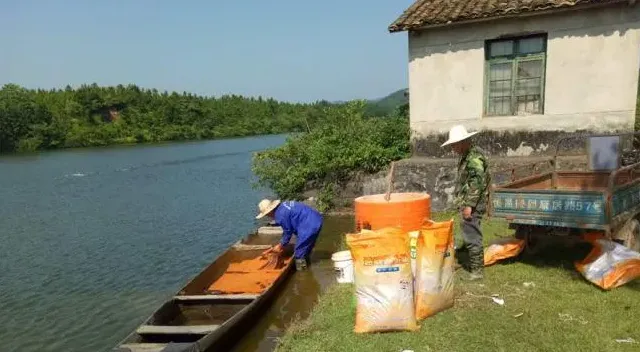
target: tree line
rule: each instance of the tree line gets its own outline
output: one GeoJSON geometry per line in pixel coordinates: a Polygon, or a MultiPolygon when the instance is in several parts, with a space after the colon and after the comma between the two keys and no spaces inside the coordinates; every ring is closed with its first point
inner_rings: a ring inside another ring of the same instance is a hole
{"type": "Polygon", "coordinates": [[[310,188],[319,190],[318,198],[320,206],[325,209],[332,207],[336,191],[355,172],[378,172],[392,161],[408,156],[410,151],[407,99],[394,99],[397,92],[382,100],[333,103],[322,101],[307,104],[282,102],[271,99],[242,97],[238,95],[228,95],[216,98],[200,96],[188,93],[160,92],[154,89],[143,89],[135,85],[102,87],[95,84],[49,90],[29,89],[13,84],[6,84],[0,90],[0,152],[25,151],[135,143],[207,139],[296,132],[281,146],[258,153],[253,157],[253,169],[260,185],[269,187],[281,197],[299,199],[304,191],[310,188]]]}
{"type": "Polygon", "coordinates": [[[160,92],[155,89],[144,89],[135,85],[102,87],[95,84],[81,86],[75,89],[69,86],[63,89],[27,89],[14,84],[6,84],[0,90],[0,152],[22,151],[135,143],[207,139],[307,131],[324,119],[327,107],[338,105],[323,101],[308,104],[280,102],[270,98],[249,98],[236,95],[227,95],[216,98],[199,96],[185,92],[160,92]]]}

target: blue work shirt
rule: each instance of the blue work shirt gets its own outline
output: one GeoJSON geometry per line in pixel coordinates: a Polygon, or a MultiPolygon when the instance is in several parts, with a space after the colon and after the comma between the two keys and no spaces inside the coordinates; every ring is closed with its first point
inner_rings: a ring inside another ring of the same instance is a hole
{"type": "Polygon", "coordinates": [[[283,231],[283,235],[281,241],[281,245],[286,246],[289,242],[293,233],[296,233],[299,242],[303,242],[310,237],[317,236],[323,222],[323,217],[319,212],[303,203],[292,201],[284,201],[278,205],[275,211],[274,218],[277,225],[282,227],[283,231]]]}

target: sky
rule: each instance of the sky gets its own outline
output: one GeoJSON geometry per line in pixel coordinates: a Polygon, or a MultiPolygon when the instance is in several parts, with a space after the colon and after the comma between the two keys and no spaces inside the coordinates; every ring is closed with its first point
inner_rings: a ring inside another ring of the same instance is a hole
{"type": "Polygon", "coordinates": [[[135,84],[141,87],[217,96],[225,94],[272,97],[278,100],[308,102],[325,99],[330,101],[381,97],[407,86],[407,32],[390,34],[387,28],[414,0],[183,0],[0,0],[0,84],[15,83],[28,88],[60,88],[94,82],[100,85],[135,84]]]}

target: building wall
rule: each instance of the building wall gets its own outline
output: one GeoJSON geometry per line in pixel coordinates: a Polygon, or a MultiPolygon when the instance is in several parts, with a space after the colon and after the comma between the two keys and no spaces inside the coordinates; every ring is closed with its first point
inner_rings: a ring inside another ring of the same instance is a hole
{"type": "Polygon", "coordinates": [[[419,154],[438,154],[436,146],[444,139],[442,135],[454,124],[464,124],[469,130],[487,130],[493,137],[485,136],[486,141],[494,150],[504,134],[508,135],[504,148],[494,152],[510,155],[521,153],[528,154],[546,151],[560,132],[590,131],[595,132],[628,131],[633,130],[640,63],[640,6],[625,6],[566,12],[557,14],[441,28],[409,33],[409,77],[411,125],[419,154]],[[543,115],[495,117],[483,117],[484,102],[485,40],[507,35],[525,34],[540,31],[548,33],[543,115]],[[547,131],[553,132],[549,137],[545,137],[547,131]]]}

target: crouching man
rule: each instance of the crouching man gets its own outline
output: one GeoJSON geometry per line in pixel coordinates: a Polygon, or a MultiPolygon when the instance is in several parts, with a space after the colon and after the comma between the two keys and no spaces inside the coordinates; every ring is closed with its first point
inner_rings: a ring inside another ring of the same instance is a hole
{"type": "Polygon", "coordinates": [[[463,250],[467,249],[469,261],[466,263],[469,271],[468,279],[473,280],[483,279],[484,258],[483,237],[481,229],[481,220],[486,210],[487,200],[490,181],[490,175],[486,158],[481,150],[472,144],[470,138],[478,132],[469,133],[462,124],[451,128],[448,139],[441,147],[450,146],[456,154],[460,156],[458,167],[458,177],[454,193],[456,205],[460,211],[463,240],[463,250]]]}
{"type": "Polygon", "coordinates": [[[280,243],[265,252],[265,254],[271,252],[281,254],[284,248],[290,241],[293,234],[297,236],[294,252],[295,265],[297,270],[305,270],[310,264],[310,256],[323,225],[323,217],[319,212],[303,203],[294,201],[285,201],[264,199],[258,205],[259,213],[255,219],[260,219],[267,216],[273,219],[276,225],[282,227],[283,231],[283,235],[280,243]]]}

